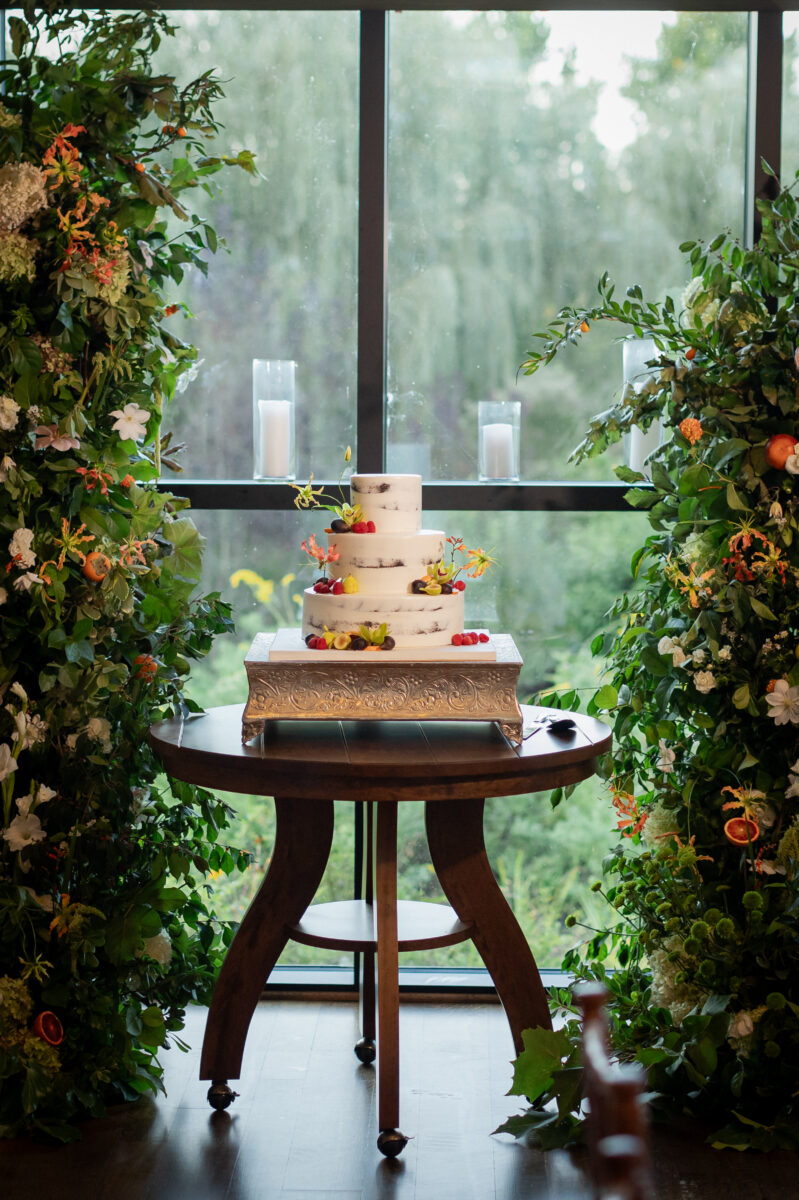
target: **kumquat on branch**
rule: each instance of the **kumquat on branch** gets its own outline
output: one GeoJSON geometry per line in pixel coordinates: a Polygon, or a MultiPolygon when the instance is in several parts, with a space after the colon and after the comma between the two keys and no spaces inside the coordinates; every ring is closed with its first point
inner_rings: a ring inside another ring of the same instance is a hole
{"type": "MultiPolygon", "coordinates": [[[[692,276],[682,295],[647,302],[635,285],[619,300],[607,275],[599,282],[599,304],[588,310],[565,309],[543,333],[522,369],[532,374],[561,353],[575,353],[599,321],[615,323],[621,336],[651,337],[655,347],[640,388],[627,386],[612,406],[595,418],[573,457],[578,461],[602,452],[631,428],[661,422],[661,441],[647,464],[651,479],[628,467],[617,468],[631,506],[648,515],[650,534],[632,559],[634,586],[611,610],[616,632],[596,637],[591,650],[605,665],[604,681],[587,706],[613,727],[614,746],[602,765],[617,816],[619,843],[594,887],[609,904],[606,929],[587,929],[569,919],[580,939],[563,964],[579,977],[602,980],[610,990],[611,1043],[619,1059],[639,1061],[647,1070],[653,1106],[663,1114],[688,1114],[705,1123],[715,1147],[799,1150],[799,503],[799,218],[793,185],[761,204],[762,236],[749,250],[728,235],[682,245],[692,276]]],[[[520,1136],[532,1131],[543,1145],[564,1144],[581,1134],[579,1024],[574,1017],[559,1031],[531,1030],[517,1064],[513,1090],[535,1106],[503,1127],[520,1136]]],[[[570,991],[557,998],[569,1010],[570,991]]]]}
{"type": "Polygon", "coordinates": [[[208,996],[230,932],[209,911],[206,882],[216,870],[245,866],[246,857],[223,845],[228,809],[205,790],[164,779],[147,743],[148,726],[161,716],[197,709],[184,690],[192,661],[207,654],[215,634],[230,627],[229,612],[217,595],[198,596],[203,544],[182,499],[154,486],[175,452],[162,426],[166,407],[198,353],[163,323],[179,306],[167,303],[187,267],[205,268],[204,255],[217,247],[215,231],[183,205],[184,190],[207,187],[227,163],[255,172],[250,154],[212,157],[205,148],[216,132],[212,110],[221,88],[211,72],[182,86],[153,69],[153,56],[171,28],[162,13],[89,13],[49,5],[9,17],[11,56],[0,69],[0,1136],[76,1137],[75,1121],[161,1086],[160,1052],[179,1041],[185,1007],[208,996]]]}

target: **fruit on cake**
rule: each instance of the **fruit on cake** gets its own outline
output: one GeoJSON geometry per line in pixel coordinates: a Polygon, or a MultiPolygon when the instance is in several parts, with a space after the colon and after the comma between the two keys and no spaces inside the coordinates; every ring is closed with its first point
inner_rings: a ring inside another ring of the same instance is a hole
{"type": "MultiPolygon", "coordinates": [[[[418,475],[357,474],[350,479],[350,504],[323,505],[335,514],[327,530],[327,549],[318,545],[312,536],[302,546],[322,568],[331,570],[303,592],[302,636],[309,646],[325,637],[328,648],[365,648],[372,643],[386,649],[398,647],[445,646],[464,635],[464,581],[457,577],[465,569],[472,575],[481,574],[491,559],[481,551],[468,551],[459,538],[448,538],[443,531],[421,529],[422,478],[418,475]],[[457,555],[469,556],[467,561],[456,562],[457,555]]],[[[318,503],[308,484],[309,498],[318,503]]]]}

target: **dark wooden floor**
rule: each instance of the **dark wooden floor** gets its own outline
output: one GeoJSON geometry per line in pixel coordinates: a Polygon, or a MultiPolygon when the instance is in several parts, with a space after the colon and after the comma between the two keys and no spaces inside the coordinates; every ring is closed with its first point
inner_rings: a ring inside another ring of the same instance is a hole
{"type": "MultiPolygon", "coordinates": [[[[504,1095],[510,1083],[512,1046],[501,1008],[489,1003],[403,1003],[401,1018],[402,1130],[413,1137],[400,1159],[387,1161],[377,1152],[372,1069],[359,1065],[352,1052],[358,1015],[352,1003],[278,999],[259,1005],[248,1040],[238,1098],[228,1113],[212,1114],[196,1072],[205,1011],[192,1011],[187,1030],[191,1054],[170,1051],[165,1057],[168,1096],[121,1107],[105,1119],[87,1124],[81,1142],[55,1149],[22,1141],[0,1143],[0,1196],[7,1200],[473,1200],[588,1200],[589,1193],[578,1163],[562,1152],[541,1155],[491,1131],[505,1116],[520,1110],[517,1100],[504,1095]]],[[[799,1159],[789,1155],[756,1156],[711,1152],[691,1130],[655,1133],[657,1200],[784,1200],[799,1195],[799,1159]]]]}

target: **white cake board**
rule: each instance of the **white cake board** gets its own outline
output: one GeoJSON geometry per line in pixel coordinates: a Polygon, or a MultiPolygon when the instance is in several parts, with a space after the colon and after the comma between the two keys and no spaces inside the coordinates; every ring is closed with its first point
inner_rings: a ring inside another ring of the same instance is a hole
{"type": "Polygon", "coordinates": [[[277,631],[269,651],[269,661],[359,663],[375,666],[378,659],[382,664],[395,663],[437,662],[446,663],[494,662],[497,658],[496,646],[492,641],[466,646],[451,646],[395,647],[389,651],[314,650],[306,646],[299,629],[282,628],[277,631]]]}

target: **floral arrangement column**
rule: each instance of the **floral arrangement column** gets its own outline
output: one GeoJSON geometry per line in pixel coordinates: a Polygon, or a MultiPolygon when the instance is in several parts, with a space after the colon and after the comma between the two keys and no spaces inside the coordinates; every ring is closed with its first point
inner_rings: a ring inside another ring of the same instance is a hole
{"type": "Polygon", "coordinates": [[[213,230],[185,210],[179,194],[206,181],[228,161],[253,170],[247,152],[229,160],[205,156],[202,140],[216,132],[211,110],[220,88],[210,73],[182,87],[154,72],[151,57],[171,30],[163,15],[87,13],[50,8],[38,17],[10,17],[13,60],[0,67],[0,587],[0,1135],[34,1130],[62,1138],[73,1136],[73,1118],[102,1112],[105,1101],[160,1087],[159,1049],[178,1037],[186,1004],[207,994],[226,934],[211,919],[201,884],[210,867],[233,859],[214,845],[227,816],[224,806],[198,788],[164,782],[146,740],[148,725],[160,715],[193,708],[182,693],[191,660],[207,653],[214,634],[230,625],[218,596],[193,598],[201,568],[201,541],[180,500],[153,487],[170,443],[161,431],[162,409],[197,354],[173,332],[178,305],[168,302],[170,287],[217,242],[213,230]]]}
{"type": "MultiPolygon", "coordinates": [[[[728,235],[683,245],[694,276],[680,301],[647,302],[635,286],[619,301],[607,276],[599,283],[600,303],[588,310],[564,309],[524,366],[531,373],[583,339],[599,319],[655,340],[650,380],[640,394],[627,389],[612,408],[595,418],[576,458],[601,452],[631,427],[662,419],[668,436],[651,460],[651,488],[640,473],[618,467],[632,506],[648,513],[651,534],[633,558],[634,589],[611,610],[617,630],[592,646],[608,663],[608,678],[589,707],[612,720],[615,746],[604,767],[623,840],[607,864],[604,890],[616,918],[570,953],[564,966],[610,987],[613,1043],[621,1058],[636,1059],[647,1068],[656,1106],[709,1121],[715,1146],[799,1148],[799,760],[799,214],[789,188],[761,207],[763,234],[757,246],[747,250],[728,235]]],[[[532,1111],[509,1126],[513,1133],[535,1127],[548,1145],[574,1136],[579,1098],[578,1031],[575,1023],[556,1034],[531,1031],[528,1050],[517,1063],[516,1091],[533,1099],[557,1099],[554,1110],[532,1111]]]]}

